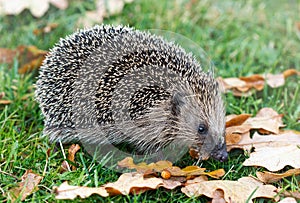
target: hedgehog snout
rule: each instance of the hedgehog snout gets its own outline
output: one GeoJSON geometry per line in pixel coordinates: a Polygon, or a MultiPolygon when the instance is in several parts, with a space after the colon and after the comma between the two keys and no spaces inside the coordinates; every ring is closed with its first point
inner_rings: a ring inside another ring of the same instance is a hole
{"type": "Polygon", "coordinates": [[[222,144],[218,144],[213,150],[211,154],[211,157],[222,162],[223,162],[227,161],[228,157],[227,149],[226,147],[226,143],[220,143],[222,144]]]}

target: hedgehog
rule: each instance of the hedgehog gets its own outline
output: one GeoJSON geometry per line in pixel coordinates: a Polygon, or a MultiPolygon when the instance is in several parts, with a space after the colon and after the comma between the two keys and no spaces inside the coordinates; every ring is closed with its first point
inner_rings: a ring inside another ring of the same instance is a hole
{"type": "Polygon", "coordinates": [[[210,72],[206,72],[192,53],[186,51],[174,42],[170,42],[159,36],[126,26],[98,25],[89,29],[80,30],[59,41],[49,52],[42,64],[36,84],[36,98],[44,117],[44,135],[48,135],[51,142],[61,141],[62,143],[79,142],[102,144],[108,142],[117,145],[121,143],[130,143],[136,152],[147,153],[157,152],[171,143],[176,145],[194,149],[200,158],[211,157],[220,161],[226,161],[228,156],[225,141],[225,113],[224,106],[218,83],[210,72]]]}

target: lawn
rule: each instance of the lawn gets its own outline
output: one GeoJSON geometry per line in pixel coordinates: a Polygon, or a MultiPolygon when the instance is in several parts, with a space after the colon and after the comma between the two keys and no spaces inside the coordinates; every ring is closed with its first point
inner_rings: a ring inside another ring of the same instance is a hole
{"type": "MultiPolygon", "coordinates": [[[[105,18],[103,24],[120,24],[132,26],[138,29],[159,29],[172,31],[185,36],[199,45],[213,61],[216,67],[215,76],[232,77],[245,76],[253,74],[279,73],[290,68],[300,70],[300,34],[296,30],[296,23],[300,21],[300,1],[263,1],[258,0],[246,1],[208,1],[204,0],[194,1],[162,1],[158,0],[146,1],[135,1],[130,4],[126,4],[121,14],[105,18]]],[[[56,200],[51,187],[59,185],[67,179],[71,185],[97,186],[114,181],[118,178],[119,174],[112,169],[108,169],[96,161],[83,148],[76,154],[77,170],[61,174],[59,170],[61,164],[64,159],[61,151],[54,151],[54,145],[50,143],[46,137],[42,137],[43,123],[43,118],[37,104],[34,99],[35,84],[38,71],[34,71],[24,74],[18,74],[19,65],[16,59],[12,65],[0,64],[0,92],[5,92],[4,99],[11,100],[11,104],[0,106],[0,202],[6,202],[5,193],[16,184],[27,169],[32,169],[35,173],[45,176],[39,185],[39,190],[27,198],[24,202],[65,202],[56,200]],[[51,152],[47,163],[47,152],[50,148],[51,152]]],[[[77,0],[71,2],[70,6],[63,11],[51,6],[48,12],[42,18],[34,18],[27,10],[16,16],[0,16],[0,48],[15,48],[21,45],[32,45],[44,50],[49,50],[61,38],[72,33],[77,30],[76,23],[80,17],[87,11],[96,8],[92,0],[82,2],[77,0]],[[58,27],[48,33],[37,35],[33,34],[34,29],[47,25],[49,23],[58,23],[58,27]]],[[[227,114],[234,114],[247,113],[255,115],[258,110],[263,107],[270,107],[282,114],[286,128],[300,131],[300,96],[300,84],[299,77],[290,77],[284,86],[274,89],[266,87],[261,91],[249,97],[235,97],[229,93],[225,95],[227,114]]],[[[195,198],[189,198],[177,189],[170,191],[163,188],[138,195],[122,196],[103,198],[95,195],[84,200],[77,198],[74,202],[206,202],[210,199],[205,197],[195,198]]],[[[224,168],[227,173],[225,180],[236,180],[241,177],[249,175],[255,175],[255,171],[263,171],[263,168],[246,167],[241,165],[247,157],[240,149],[230,152],[228,162],[222,163],[210,159],[203,162],[202,166],[210,170],[224,168]]],[[[299,178],[285,178],[275,185],[288,190],[299,190],[299,178]]],[[[187,156],[177,164],[181,166],[193,165],[194,160],[187,156]]],[[[255,202],[264,202],[261,198],[255,202]]]]}

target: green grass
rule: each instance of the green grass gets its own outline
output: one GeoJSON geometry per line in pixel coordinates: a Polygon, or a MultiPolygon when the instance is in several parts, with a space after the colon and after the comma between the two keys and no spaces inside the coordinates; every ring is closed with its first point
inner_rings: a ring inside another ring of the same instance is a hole
{"type": "MultiPolygon", "coordinates": [[[[295,68],[300,70],[300,40],[296,34],[294,24],[299,21],[300,1],[267,1],[263,4],[260,0],[244,1],[211,1],[201,0],[200,2],[184,1],[180,4],[172,1],[155,1],[137,1],[126,6],[121,14],[105,19],[104,23],[111,24],[123,24],[133,26],[139,29],[163,29],[182,34],[200,45],[212,59],[216,67],[216,74],[223,77],[233,77],[250,75],[256,73],[278,73],[289,68],[295,68]]],[[[75,157],[79,168],[75,171],[60,174],[59,170],[63,157],[61,151],[54,152],[53,147],[45,137],[41,137],[43,126],[43,119],[37,104],[34,100],[33,95],[37,72],[33,72],[25,75],[18,75],[19,64],[15,62],[12,67],[0,63],[0,92],[5,92],[5,98],[14,101],[10,104],[0,106],[0,170],[0,201],[6,201],[4,194],[17,183],[27,168],[45,177],[39,185],[40,190],[27,198],[24,202],[52,202],[56,201],[51,191],[52,187],[60,184],[66,179],[73,185],[98,186],[102,184],[116,180],[119,174],[113,170],[107,169],[97,162],[82,149],[75,157]],[[46,156],[48,148],[53,149],[46,164],[46,156]]],[[[18,16],[6,16],[0,18],[0,47],[14,48],[20,45],[34,45],[41,49],[49,50],[61,38],[75,31],[77,19],[85,12],[95,7],[92,1],[73,1],[67,10],[61,11],[53,7],[40,19],[33,18],[28,11],[23,12],[18,16]],[[33,35],[33,30],[54,22],[59,23],[58,27],[49,33],[37,36],[33,35]]],[[[226,108],[227,114],[249,113],[254,114],[262,107],[271,107],[284,115],[284,121],[290,129],[300,130],[300,123],[296,121],[300,116],[300,86],[299,77],[290,77],[282,88],[272,89],[267,87],[261,92],[247,98],[236,98],[230,94],[226,94],[226,108]]],[[[204,197],[195,199],[187,198],[179,189],[170,191],[162,189],[138,195],[122,196],[104,198],[93,196],[85,200],[77,199],[73,202],[199,202],[205,202],[210,200],[204,197]]],[[[259,168],[240,166],[246,157],[242,151],[236,150],[230,153],[229,161],[225,163],[210,160],[203,162],[203,166],[211,170],[222,168],[229,172],[225,179],[236,180],[243,176],[254,175],[259,168]]],[[[299,178],[285,178],[276,185],[287,190],[299,190],[299,178]]],[[[178,163],[180,166],[190,165],[194,162],[188,156],[178,163]]]]}

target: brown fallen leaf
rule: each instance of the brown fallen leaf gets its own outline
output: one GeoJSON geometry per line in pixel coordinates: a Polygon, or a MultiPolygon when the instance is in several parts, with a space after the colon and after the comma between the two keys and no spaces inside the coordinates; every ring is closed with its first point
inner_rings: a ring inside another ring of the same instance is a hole
{"type": "Polygon", "coordinates": [[[104,187],[100,187],[96,188],[81,186],[72,186],[67,183],[67,182],[63,182],[59,187],[54,187],[53,189],[55,196],[56,199],[69,199],[73,200],[74,199],[78,196],[82,198],[86,198],[92,195],[93,194],[97,194],[103,197],[105,197],[109,196],[109,195],[105,189],[104,187]]]}
{"type": "MultiPolygon", "coordinates": [[[[252,115],[248,114],[243,114],[239,115],[230,115],[226,116],[226,145],[232,145],[236,144],[240,142],[242,138],[242,134],[248,133],[250,131],[252,126],[249,124],[242,124],[252,115]]],[[[230,148],[228,148],[228,151],[230,151],[230,148]]]]}
{"type": "Polygon", "coordinates": [[[10,100],[0,100],[0,106],[1,104],[4,105],[11,104],[13,102],[10,100]]]}
{"type": "MultiPolygon", "coordinates": [[[[75,155],[80,148],[81,147],[77,144],[72,144],[70,148],[68,150],[68,160],[74,163],[75,163],[75,155]]],[[[72,166],[72,170],[76,170],[76,168],[73,164],[72,166]]]]}
{"type": "Polygon", "coordinates": [[[43,177],[40,176],[32,172],[32,170],[26,170],[26,171],[21,178],[21,182],[18,183],[18,187],[15,187],[9,190],[8,195],[8,199],[14,202],[19,198],[22,201],[26,199],[26,197],[30,195],[38,190],[38,185],[43,178],[43,177]]]}
{"type": "Polygon", "coordinates": [[[0,48],[0,63],[13,63],[14,58],[16,57],[17,51],[18,50],[13,50],[5,48],[0,48]]]}
{"type": "Polygon", "coordinates": [[[226,202],[248,202],[252,202],[253,199],[258,197],[271,198],[273,199],[276,194],[274,191],[276,190],[276,187],[269,185],[265,185],[257,180],[251,177],[244,177],[237,180],[239,181],[219,180],[205,181],[198,183],[188,185],[180,190],[189,197],[197,197],[201,195],[204,195],[208,197],[213,198],[216,194],[213,193],[217,190],[220,190],[224,192],[224,198],[226,202]]]}
{"type": "MultiPolygon", "coordinates": [[[[75,164],[75,159],[75,155],[80,148],[81,147],[77,144],[73,144],[69,147],[68,151],[68,155],[67,159],[75,164]]],[[[76,169],[75,165],[72,164],[72,167],[70,168],[68,161],[64,160],[61,165],[60,172],[60,173],[64,173],[64,172],[68,171],[69,167],[72,171],[76,170],[76,169]]]]}
{"type": "Polygon", "coordinates": [[[293,75],[300,75],[300,71],[298,71],[295,69],[289,69],[283,72],[284,78],[286,78],[293,75]]]}
{"type": "MultiPolygon", "coordinates": [[[[255,74],[247,77],[240,77],[239,79],[245,82],[246,82],[246,87],[250,88],[254,88],[259,91],[263,89],[264,85],[264,81],[265,79],[261,75],[255,74]]],[[[239,91],[243,91],[241,89],[237,88],[239,91]]]]}
{"type": "Polygon", "coordinates": [[[0,63],[6,63],[11,64],[15,58],[18,60],[20,68],[18,70],[21,74],[32,71],[34,69],[40,67],[41,64],[44,59],[46,54],[47,54],[47,51],[41,50],[34,46],[24,46],[22,45],[13,50],[8,49],[0,48],[0,63]]]}
{"type": "Polygon", "coordinates": [[[300,168],[300,150],[298,146],[296,145],[286,145],[288,146],[270,147],[265,146],[260,148],[255,148],[255,152],[251,153],[249,158],[245,160],[246,161],[242,164],[245,166],[260,166],[264,167],[270,171],[277,171],[282,169],[287,165],[291,166],[295,168],[300,168]]]}
{"type": "Polygon", "coordinates": [[[300,22],[295,22],[295,26],[297,34],[300,35],[300,22]]]}
{"type": "Polygon", "coordinates": [[[263,118],[270,118],[274,119],[274,118],[282,125],[283,125],[282,118],[283,115],[282,114],[278,114],[274,109],[267,107],[265,107],[261,109],[257,112],[256,117],[263,118]]]}
{"type": "Polygon", "coordinates": [[[36,35],[40,35],[45,33],[49,33],[54,29],[57,27],[58,27],[58,23],[50,23],[45,26],[46,27],[41,28],[37,29],[39,28],[33,30],[33,34],[36,35]]]}
{"type": "Polygon", "coordinates": [[[279,114],[271,108],[263,108],[259,111],[255,117],[249,117],[249,114],[242,114],[238,116],[236,115],[230,115],[226,116],[227,123],[226,132],[226,138],[227,150],[229,151],[234,148],[240,148],[249,151],[251,150],[253,141],[250,137],[250,130],[256,129],[262,134],[271,134],[269,133],[278,134],[280,129],[280,128],[285,126],[282,121],[282,114],[279,114]]]}
{"type": "Polygon", "coordinates": [[[252,138],[250,138],[250,134],[249,132],[244,134],[242,134],[241,140],[237,143],[231,145],[227,145],[228,151],[234,148],[244,149],[245,150],[250,152],[250,151],[254,146],[257,150],[259,148],[263,148],[267,146],[270,147],[277,147],[293,145],[298,145],[299,143],[299,138],[300,136],[298,131],[286,130],[282,131],[279,131],[281,132],[277,135],[260,135],[256,132],[254,133],[252,138]]]}
{"type": "Polygon", "coordinates": [[[108,0],[110,1],[102,0],[97,0],[96,3],[96,10],[92,11],[87,11],[83,17],[79,18],[77,25],[80,27],[90,27],[95,24],[98,24],[102,22],[104,18],[120,13],[121,13],[125,4],[126,3],[130,3],[134,1],[132,0],[108,0]]]}
{"type": "Polygon", "coordinates": [[[265,77],[265,79],[267,83],[270,87],[275,88],[282,86],[285,84],[285,79],[290,76],[295,75],[300,75],[300,72],[294,69],[289,69],[279,74],[267,74],[265,77]]]}
{"type": "Polygon", "coordinates": [[[35,69],[41,66],[42,63],[45,58],[44,56],[39,56],[38,58],[34,59],[31,61],[25,64],[19,68],[18,72],[21,74],[22,74],[33,71],[35,69]]]}
{"type": "Polygon", "coordinates": [[[160,187],[163,187],[167,189],[173,189],[184,184],[178,180],[173,179],[165,180],[160,178],[154,177],[145,178],[143,174],[135,172],[133,173],[125,173],[121,175],[117,181],[112,183],[108,183],[97,188],[92,187],[80,186],[71,186],[66,182],[62,183],[59,187],[54,187],[55,199],[74,199],[78,196],[82,198],[87,198],[93,194],[97,194],[104,197],[118,195],[138,194],[146,191],[156,189],[160,187]]]}
{"type": "Polygon", "coordinates": [[[220,169],[213,171],[209,172],[205,172],[206,168],[201,168],[197,166],[188,166],[182,169],[178,168],[180,167],[173,166],[173,167],[168,168],[168,170],[171,174],[173,176],[195,176],[206,175],[214,178],[218,178],[222,177],[225,173],[224,169],[220,169]]]}
{"type": "Polygon", "coordinates": [[[155,189],[157,188],[161,185],[163,185],[163,180],[159,178],[154,177],[148,178],[144,178],[143,174],[135,172],[136,173],[126,173],[122,174],[116,182],[112,183],[108,183],[104,185],[105,188],[110,195],[116,195],[121,194],[125,195],[132,194],[138,194],[146,191],[151,189],[155,189]]]}
{"type": "Polygon", "coordinates": [[[218,189],[214,191],[212,197],[212,201],[210,202],[215,203],[226,203],[225,199],[224,198],[224,191],[222,190],[218,189]]]}
{"type": "Polygon", "coordinates": [[[294,175],[299,175],[300,173],[300,168],[296,169],[291,169],[283,173],[275,173],[264,171],[266,172],[256,172],[256,174],[259,180],[265,183],[273,183],[278,181],[282,179],[283,178],[288,177],[294,175]]]}
{"type": "Polygon", "coordinates": [[[271,74],[261,75],[255,74],[250,76],[237,78],[217,78],[217,80],[221,86],[221,90],[222,92],[226,92],[230,91],[236,96],[244,96],[246,97],[251,95],[256,91],[261,91],[264,87],[265,84],[269,85],[270,87],[275,88],[282,86],[285,84],[285,79],[290,76],[295,74],[300,75],[300,72],[294,69],[288,69],[282,73],[276,74],[271,74]]]}
{"type": "MultiPolygon", "coordinates": [[[[227,90],[235,88],[245,88],[247,84],[246,82],[238,78],[224,78],[224,79],[219,77],[218,79],[221,83],[223,87],[224,87],[226,91],[227,90]]],[[[251,88],[246,88],[248,89],[243,91],[246,91],[251,88]]]]}
{"type": "Polygon", "coordinates": [[[226,145],[232,145],[236,144],[240,142],[242,138],[242,135],[240,134],[230,133],[226,132],[226,145]]]}
{"type": "Polygon", "coordinates": [[[45,57],[48,52],[43,50],[41,50],[34,46],[19,46],[18,49],[20,50],[18,59],[20,63],[20,67],[18,71],[21,74],[25,74],[23,73],[29,72],[35,69],[40,67],[45,57]]]}
{"type": "Polygon", "coordinates": [[[168,179],[167,180],[165,179],[161,180],[163,181],[163,184],[158,187],[163,187],[170,190],[175,189],[175,188],[183,185],[183,183],[179,180],[172,178],[168,179]]]}
{"type": "Polygon", "coordinates": [[[288,198],[285,198],[279,201],[278,203],[297,203],[296,199],[295,199],[291,197],[286,197],[288,198]]]}
{"type": "Polygon", "coordinates": [[[282,118],[282,115],[279,115],[275,117],[267,117],[269,116],[263,117],[253,117],[248,119],[244,124],[245,125],[250,125],[251,127],[251,129],[263,130],[264,134],[265,133],[271,134],[270,133],[278,134],[280,128],[285,126],[278,120],[282,118]]]}
{"type": "Polygon", "coordinates": [[[270,87],[275,88],[282,86],[285,84],[285,78],[283,74],[268,74],[265,76],[266,82],[270,87]]]}
{"type": "Polygon", "coordinates": [[[300,200],[300,191],[290,191],[284,190],[282,191],[279,189],[278,188],[276,192],[281,196],[288,197],[290,197],[300,200]]]}
{"type": "Polygon", "coordinates": [[[247,119],[251,117],[251,114],[242,114],[238,115],[232,115],[226,116],[226,128],[234,126],[239,126],[244,123],[247,119]]]}
{"type": "Polygon", "coordinates": [[[264,134],[265,133],[271,134],[270,133],[278,134],[280,128],[285,126],[282,121],[283,114],[279,114],[271,108],[265,107],[267,108],[264,108],[260,109],[255,117],[248,118],[242,125],[250,125],[252,130],[253,129],[263,130],[264,134]]]}
{"type": "Polygon", "coordinates": [[[227,143],[227,140],[226,143],[227,147],[227,151],[231,151],[230,150],[238,148],[238,149],[242,149],[248,152],[250,152],[253,147],[253,141],[250,137],[250,132],[245,132],[247,133],[240,134],[241,136],[241,140],[240,138],[239,142],[235,143],[227,143]]]}
{"type": "Polygon", "coordinates": [[[207,176],[206,176],[202,175],[204,176],[199,176],[195,178],[189,180],[188,179],[184,185],[186,186],[187,185],[201,182],[205,181],[209,181],[208,180],[207,176]]]}
{"type": "Polygon", "coordinates": [[[135,169],[138,172],[143,173],[149,171],[153,171],[160,172],[164,170],[165,169],[172,167],[172,163],[168,161],[159,161],[155,163],[152,163],[148,164],[144,162],[138,163],[140,164],[135,164],[132,157],[126,157],[126,158],[118,162],[118,166],[125,168],[131,169],[135,169]]]}
{"type": "Polygon", "coordinates": [[[49,3],[53,4],[56,7],[60,9],[66,9],[68,5],[68,1],[66,0],[47,0],[41,1],[37,3],[36,1],[32,0],[21,1],[17,0],[4,0],[0,1],[0,15],[17,15],[21,13],[24,9],[29,9],[31,13],[34,17],[40,17],[44,15],[48,9],[49,7],[49,3]]]}
{"type": "Polygon", "coordinates": [[[201,168],[197,166],[188,166],[182,169],[176,166],[173,166],[171,162],[167,161],[159,161],[155,163],[146,164],[145,162],[140,163],[138,164],[134,164],[133,160],[130,156],[117,163],[121,167],[125,167],[131,169],[136,169],[138,172],[143,173],[150,171],[161,172],[165,170],[167,170],[171,175],[172,176],[195,176],[206,175],[214,178],[218,178],[222,177],[225,173],[224,169],[220,169],[213,171],[209,172],[205,172],[206,168],[201,168]]]}

